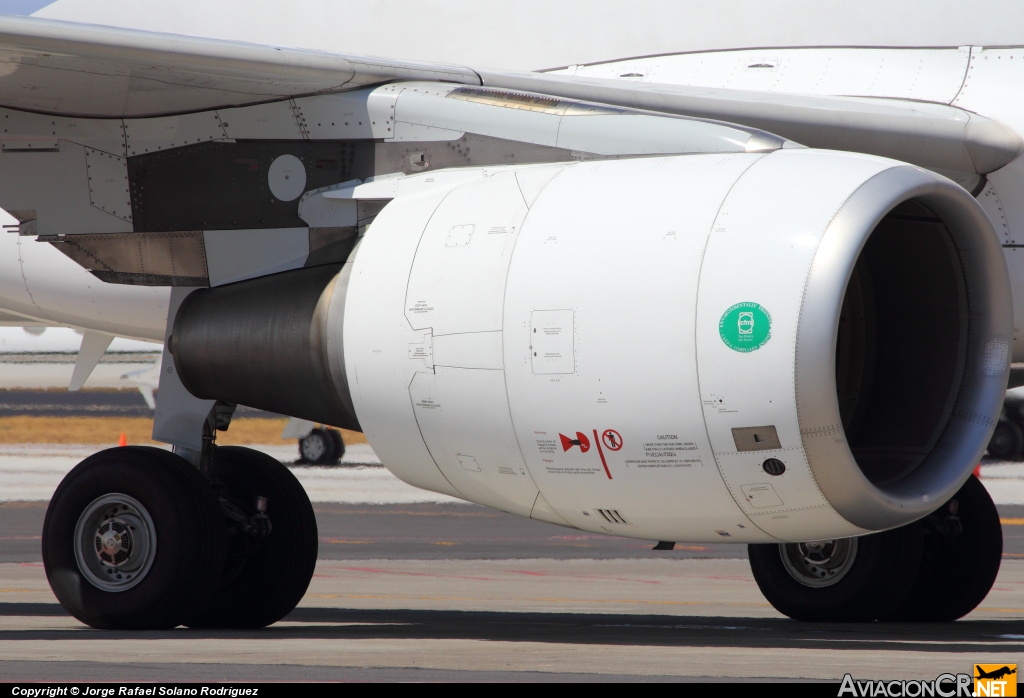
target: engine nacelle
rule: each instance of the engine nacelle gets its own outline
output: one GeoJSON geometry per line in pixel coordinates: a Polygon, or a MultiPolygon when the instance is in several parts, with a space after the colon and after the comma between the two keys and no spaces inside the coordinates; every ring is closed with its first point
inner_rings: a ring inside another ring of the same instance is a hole
{"type": "MultiPolygon", "coordinates": [[[[1011,330],[1010,291],[1002,253],[985,214],[962,188],[926,170],[874,157],[794,148],[767,154],[698,155],[506,168],[395,199],[380,213],[339,279],[324,285],[300,342],[321,354],[319,372],[300,389],[332,392],[334,404],[351,405],[375,452],[393,473],[415,485],[553,523],[647,539],[750,542],[840,537],[898,526],[928,514],[959,489],[984,449],[1006,386],[1011,330]]],[[[224,288],[193,294],[173,330],[175,360],[184,381],[198,395],[246,402],[220,388],[195,389],[215,381],[205,364],[211,345],[188,326],[224,288]]],[[[249,313],[235,324],[236,369],[222,368],[238,386],[253,384],[245,352],[281,340],[249,313]]],[[[266,302],[287,303],[290,274],[281,274],[266,302]]],[[[239,317],[223,302],[217,317],[239,317]]]]}

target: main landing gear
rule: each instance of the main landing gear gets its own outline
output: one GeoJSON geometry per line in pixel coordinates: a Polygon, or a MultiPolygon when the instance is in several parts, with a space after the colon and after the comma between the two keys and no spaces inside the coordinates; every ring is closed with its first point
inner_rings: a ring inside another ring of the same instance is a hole
{"type": "Polygon", "coordinates": [[[339,430],[326,427],[312,429],[309,433],[298,440],[299,459],[300,463],[327,465],[337,465],[345,452],[345,445],[339,430]]]}
{"type": "Polygon", "coordinates": [[[998,573],[1002,552],[1002,530],[997,510],[981,482],[972,476],[948,503],[921,521],[893,530],[857,538],[803,543],[749,545],[750,567],[763,594],[778,611],[796,620],[827,622],[909,621],[921,622],[952,621],[972,611],[987,595],[998,573]]]}
{"type": "Polygon", "coordinates": [[[312,507],[302,487],[284,465],[260,452],[242,448],[213,448],[211,472],[205,473],[182,457],[161,449],[137,446],[108,449],[85,459],[65,477],[52,498],[44,522],[42,553],[47,576],[56,597],[72,616],[93,627],[117,629],[157,629],[185,625],[209,628],[255,628],[271,624],[290,612],[305,593],[315,566],[318,537],[312,507]]]}

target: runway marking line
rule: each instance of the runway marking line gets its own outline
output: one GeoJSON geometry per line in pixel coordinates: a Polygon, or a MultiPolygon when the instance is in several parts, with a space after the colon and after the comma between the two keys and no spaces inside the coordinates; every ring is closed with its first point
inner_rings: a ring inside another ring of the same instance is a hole
{"type": "Polygon", "coordinates": [[[999,522],[1003,525],[1016,526],[1020,526],[1024,525],[1024,518],[1001,518],[999,522]]]}

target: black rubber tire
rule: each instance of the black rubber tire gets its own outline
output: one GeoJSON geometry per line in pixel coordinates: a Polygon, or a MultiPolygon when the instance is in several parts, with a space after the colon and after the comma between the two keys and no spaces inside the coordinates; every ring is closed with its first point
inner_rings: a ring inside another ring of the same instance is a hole
{"type": "Polygon", "coordinates": [[[272,527],[270,535],[249,554],[237,575],[213,595],[208,604],[186,620],[186,624],[195,628],[261,628],[276,622],[292,611],[305,594],[314,571],[318,549],[318,531],[315,515],[307,494],[293,474],[277,460],[261,452],[241,447],[218,447],[215,452],[214,471],[235,501],[250,515],[254,514],[256,496],[267,496],[267,511],[272,527]]]}
{"type": "Polygon", "coordinates": [[[1024,432],[1014,421],[1003,418],[998,421],[987,448],[989,456],[1002,460],[1020,460],[1024,446],[1024,432]]]}
{"type": "Polygon", "coordinates": [[[338,429],[328,428],[326,430],[334,445],[334,453],[333,464],[338,464],[344,456],[346,449],[341,433],[338,429]]]}
{"type": "Polygon", "coordinates": [[[952,542],[931,530],[926,521],[920,524],[925,532],[925,553],[921,571],[911,592],[902,604],[888,617],[892,620],[923,622],[949,622],[968,614],[985,598],[994,583],[1000,567],[1002,552],[1002,530],[998,511],[983,484],[972,475],[952,499],[958,500],[958,510],[962,531],[952,542]]]}
{"type": "Polygon", "coordinates": [[[783,563],[779,544],[753,544],[748,546],[749,561],[757,584],[768,601],[781,613],[796,620],[810,622],[870,622],[890,614],[908,595],[917,577],[922,555],[922,531],[915,525],[861,537],[857,541],[857,553],[847,573],[830,586],[812,587],[802,584],[792,576],[783,563]]]}
{"type": "Polygon", "coordinates": [[[336,464],[334,441],[325,429],[315,428],[307,435],[299,439],[299,454],[301,463],[318,464],[336,464]]]}
{"type": "Polygon", "coordinates": [[[45,516],[42,539],[42,556],[48,580],[57,599],[72,616],[92,627],[110,629],[160,629],[178,626],[194,608],[205,603],[215,590],[224,565],[226,542],[222,511],[211,487],[194,466],[168,451],[151,447],[133,446],[107,449],[85,459],[65,476],[51,499],[45,516]],[[94,501],[112,493],[130,496],[143,505],[151,517],[156,537],[151,566],[134,588],[111,592],[94,584],[81,570],[76,557],[74,541],[77,521],[94,501]]]}
{"type": "Polygon", "coordinates": [[[1011,421],[1020,427],[1024,428],[1024,396],[1013,394],[1007,394],[1004,400],[1003,407],[1003,416],[1011,421]]]}

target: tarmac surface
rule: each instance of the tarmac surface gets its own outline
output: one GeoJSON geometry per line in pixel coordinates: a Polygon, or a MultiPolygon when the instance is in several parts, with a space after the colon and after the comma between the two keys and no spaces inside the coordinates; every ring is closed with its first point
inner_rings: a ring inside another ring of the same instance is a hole
{"type": "MultiPolygon", "coordinates": [[[[846,672],[858,679],[933,679],[943,673],[971,673],[974,663],[1024,664],[1024,464],[986,462],[981,473],[1003,519],[1004,557],[997,583],[982,605],[963,620],[946,624],[806,624],[783,619],[762,597],[750,574],[743,545],[678,545],[674,551],[652,551],[653,542],[604,537],[511,516],[406,486],[388,473],[367,446],[351,446],[340,468],[290,466],[314,502],[320,539],[318,567],[301,606],[281,622],[260,631],[109,632],[89,629],[67,615],[50,592],[40,560],[40,533],[48,499],[64,474],[96,446],[0,445],[0,682],[65,682],[484,681],[488,682],[839,681],[846,672]]],[[[68,379],[29,357],[12,371],[0,372],[0,414],[148,416],[137,389],[103,394],[29,390],[48,380],[57,388],[68,379]]],[[[133,388],[122,376],[148,367],[147,361],[101,364],[93,380],[97,387],[133,388]]],[[[259,448],[287,463],[296,457],[294,442],[259,448]]]]}
{"type": "MultiPolygon", "coordinates": [[[[66,614],[48,589],[38,550],[46,501],[26,499],[0,502],[0,681],[229,681],[574,681],[839,681],[846,672],[858,679],[932,679],[942,673],[970,673],[974,663],[1017,663],[1024,655],[1024,505],[1000,504],[1005,540],[1004,562],[994,589],[979,608],[963,620],[948,624],[804,624],[784,619],[765,602],[749,573],[743,545],[678,546],[674,551],[651,551],[652,542],[602,537],[540,523],[423,493],[427,501],[388,501],[408,496],[383,468],[372,466],[372,453],[351,448],[342,468],[291,467],[315,494],[320,540],[319,565],[300,607],[280,623],[261,631],[212,631],[113,632],[88,629],[66,614]],[[356,502],[330,501],[354,485],[356,502]]],[[[0,480],[5,490],[31,479],[33,457],[0,450],[0,480]]],[[[294,451],[290,446],[265,449],[286,460],[294,451]]],[[[50,457],[75,463],[77,452],[50,457]]],[[[37,480],[59,479],[59,466],[37,480]]],[[[988,472],[1017,467],[989,465],[988,472]]]]}

